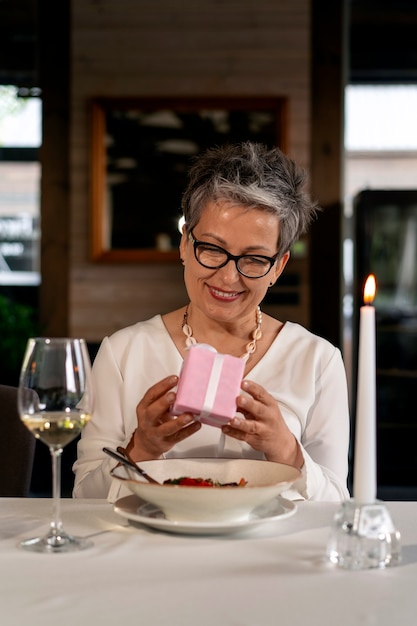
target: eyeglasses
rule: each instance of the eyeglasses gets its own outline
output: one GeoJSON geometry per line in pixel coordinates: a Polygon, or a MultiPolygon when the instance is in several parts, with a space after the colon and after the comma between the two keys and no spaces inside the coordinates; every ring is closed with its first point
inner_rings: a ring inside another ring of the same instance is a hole
{"type": "Polygon", "coordinates": [[[219,269],[225,266],[230,260],[234,260],[238,272],[248,278],[260,278],[266,275],[270,270],[278,257],[278,253],[271,257],[260,255],[245,254],[236,256],[231,254],[226,250],[216,245],[201,241],[196,240],[191,230],[189,236],[189,240],[193,243],[195,259],[204,267],[210,269],[219,269]]]}

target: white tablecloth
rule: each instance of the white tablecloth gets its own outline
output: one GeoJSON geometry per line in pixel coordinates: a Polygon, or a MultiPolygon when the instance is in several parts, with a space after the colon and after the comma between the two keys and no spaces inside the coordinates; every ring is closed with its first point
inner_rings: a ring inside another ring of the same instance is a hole
{"type": "Polygon", "coordinates": [[[69,554],[45,554],[29,553],[17,547],[19,540],[46,531],[52,511],[52,501],[48,499],[21,499],[1,498],[0,504],[0,626],[107,626],[135,625],[146,626],[302,626],[415,626],[417,622],[417,502],[391,502],[387,506],[402,537],[403,562],[400,566],[380,570],[346,571],[329,564],[325,557],[326,545],[333,516],[339,505],[329,503],[301,502],[295,515],[238,535],[224,536],[187,536],[167,533],[132,524],[115,513],[111,504],[101,500],[82,500],[62,499],[62,516],[67,532],[93,537],[94,547],[86,551],[69,554]]]}

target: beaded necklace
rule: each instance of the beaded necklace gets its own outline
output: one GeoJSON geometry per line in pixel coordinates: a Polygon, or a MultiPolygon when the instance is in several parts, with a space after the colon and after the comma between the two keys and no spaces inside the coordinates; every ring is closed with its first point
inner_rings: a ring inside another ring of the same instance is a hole
{"type": "MultiPolygon", "coordinates": [[[[262,313],[260,308],[258,305],[256,312],[256,327],[251,335],[251,340],[247,343],[244,354],[239,357],[247,362],[251,354],[255,353],[257,341],[262,338],[261,324],[262,326],[262,313]]],[[[188,313],[189,305],[188,303],[183,317],[182,326],[182,331],[186,337],[185,344],[187,348],[198,343],[194,337],[192,328],[188,322],[188,313]]]]}

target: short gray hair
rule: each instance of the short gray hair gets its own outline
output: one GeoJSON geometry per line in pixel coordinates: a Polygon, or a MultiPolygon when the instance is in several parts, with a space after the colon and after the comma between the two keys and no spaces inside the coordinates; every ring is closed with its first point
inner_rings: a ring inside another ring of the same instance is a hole
{"type": "Polygon", "coordinates": [[[207,203],[211,201],[225,200],[249,209],[263,210],[277,217],[280,227],[277,248],[280,257],[287,252],[306,230],[316,216],[319,209],[304,190],[307,175],[305,170],[300,167],[277,147],[269,148],[261,143],[246,142],[212,148],[197,156],[188,173],[189,182],[183,194],[181,205],[185,221],[187,235],[196,226],[207,203]]]}

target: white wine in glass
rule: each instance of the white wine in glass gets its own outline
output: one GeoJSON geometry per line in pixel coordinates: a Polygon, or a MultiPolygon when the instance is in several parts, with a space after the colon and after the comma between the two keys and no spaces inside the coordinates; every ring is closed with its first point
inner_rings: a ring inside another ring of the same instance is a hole
{"type": "Polygon", "coordinates": [[[79,435],[84,426],[90,418],[93,410],[94,397],[91,373],[91,364],[85,339],[40,337],[28,339],[20,376],[18,398],[18,408],[21,420],[34,436],[49,447],[52,459],[53,497],[54,514],[48,532],[43,536],[27,539],[20,543],[22,548],[39,552],[67,552],[85,549],[92,545],[91,540],[72,536],[65,532],[61,519],[61,457],[64,447],[79,435]]]}

